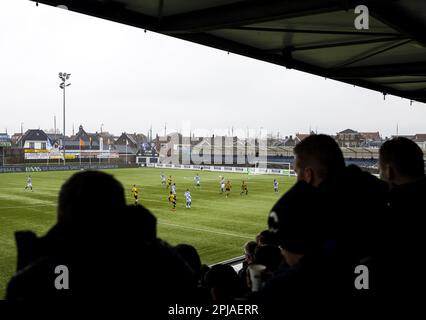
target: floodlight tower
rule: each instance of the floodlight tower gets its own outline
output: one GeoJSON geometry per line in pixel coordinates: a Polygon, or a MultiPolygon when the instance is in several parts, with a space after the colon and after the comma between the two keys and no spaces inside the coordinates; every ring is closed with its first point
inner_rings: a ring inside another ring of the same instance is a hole
{"type": "Polygon", "coordinates": [[[60,72],[59,74],[59,78],[63,81],[60,83],[60,87],[63,91],[63,134],[62,143],[63,151],[63,155],[64,165],[65,163],[65,142],[64,144],[65,136],[65,88],[71,85],[71,83],[66,84],[66,81],[69,80],[71,74],[64,73],[60,72]]]}

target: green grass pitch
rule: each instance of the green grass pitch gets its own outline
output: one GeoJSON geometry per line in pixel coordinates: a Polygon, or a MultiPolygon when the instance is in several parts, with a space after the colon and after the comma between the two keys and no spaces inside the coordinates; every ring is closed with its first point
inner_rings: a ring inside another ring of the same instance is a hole
{"type": "MultiPolygon", "coordinates": [[[[160,177],[161,169],[147,168],[137,168],[133,169],[121,169],[105,170],[119,180],[124,186],[128,203],[132,203],[130,190],[133,184],[140,186],[140,203],[148,208],[158,219],[158,236],[173,245],[180,243],[192,244],[197,248],[203,263],[209,264],[222,261],[243,254],[242,247],[247,240],[252,240],[258,232],[265,229],[269,210],[284,192],[296,182],[294,177],[263,175],[251,175],[234,173],[202,171],[163,169],[167,178],[170,174],[176,183],[177,191],[177,210],[173,212],[167,200],[168,190],[162,186],[160,177]],[[224,175],[226,180],[230,180],[232,184],[231,195],[227,198],[219,192],[219,175],[224,175]],[[192,209],[186,209],[184,193],[188,187],[191,191],[192,199],[192,209]],[[247,196],[240,196],[241,183],[243,179],[247,182],[249,192],[247,196]],[[273,190],[273,178],[279,179],[280,193],[276,195],[273,190]],[[197,173],[201,176],[201,188],[196,190],[194,178],[197,173]]],[[[16,248],[13,233],[18,230],[31,230],[42,236],[55,222],[58,192],[61,186],[76,171],[32,172],[34,192],[24,192],[27,173],[9,173],[0,175],[0,300],[4,295],[6,284],[16,269],[16,248]]],[[[101,201],[99,198],[92,201],[101,201]]]]}

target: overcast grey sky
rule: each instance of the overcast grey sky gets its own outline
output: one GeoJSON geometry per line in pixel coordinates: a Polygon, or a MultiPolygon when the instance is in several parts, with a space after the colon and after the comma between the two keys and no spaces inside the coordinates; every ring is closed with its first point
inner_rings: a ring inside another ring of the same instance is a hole
{"type": "Polygon", "coordinates": [[[67,134],[71,134],[73,123],[76,130],[81,123],[89,132],[99,131],[102,123],[103,130],[118,134],[124,131],[146,133],[152,124],[154,131],[163,132],[165,122],[169,131],[180,130],[184,121],[189,121],[192,128],[227,131],[227,128],[265,128],[275,134],[278,129],[283,136],[307,131],[311,128],[331,135],[348,127],[360,131],[380,131],[384,137],[395,133],[398,122],[400,134],[426,132],[426,105],[414,102],[412,107],[407,100],[387,95],[385,102],[381,93],[355,87],[315,76],[183,41],[135,28],[43,5],[36,6],[34,2],[23,0],[0,0],[0,131],[20,132],[20,123],[24,122],[24,130],[31,128],[53,129],[53,118],[57,115],[57,125],[62,132],[62,93],[59,87],[58,72],[71,72],[71,85],[67,91],[67,134]]]}

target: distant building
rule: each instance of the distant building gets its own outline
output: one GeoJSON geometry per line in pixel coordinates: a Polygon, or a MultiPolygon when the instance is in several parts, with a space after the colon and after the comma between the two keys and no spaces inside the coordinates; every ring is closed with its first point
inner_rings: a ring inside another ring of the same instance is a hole
{"type": "Polygon", "coordinates": [[[46,132],[46,133],[50,140],[52,145],[54,148],[58,148],[61,144],[63,137],[64,136],[60,133],[52,133],[46,132]]]}
{"type": "Polygon", "coordinates": [[[160,136],[156,135],[156,137],[152,142],[154,146],[154,148],[157,154],[161,157],[170,157],[172,153],[172,149],[174,152],[178,151],[179,146],[182,145],[183,140],[183,136],[181,134],[177,133],[172,133],[165,136],[160,136]]]}
{"type": "Polygon", "coordinates": [[[347,129],[337,133],[335,139],[341,148],[342,147],[360,147],[362,138],[361,133],[351,129],[347,129]]]}
{"type": "Polygon", "coordinates": [[[278,145],[280,146],[289,147],[294,147],[296,144],[296,140],[292,138],[294,137],[292,135],[288,136],[285,136],[284,140],[283,138],[278,145]]]}
{"type": "Polygon", "coordinates": [[[0,133],[0,147],[10,147],[12,146],[12,142],[11,139],[7,133],[0,133]]]}
{"type": "Polygon", "coordinates": [[[311,133],[306,134],[300,133],[296,133],[294,141],[295,141],[295,144],[297,144],[304,140],[306,138],[311,135],[313,135],[316,133],[313,131],[309,132],[311,133]]]}
{"type": "Polygon", "coordinates": [[[364,141],[375,141],[382,140],[382,139],[379,132],[360,132],[361,138],[364,141]]]}
{"type": "Polygon", "coordinates": [[[379,132],[360,132],[361,137],[360,144],[361,147],[370,148],[378,148],[382,145],[384,141],[379,132]]]}
{"type": "Polygon", "coordinates": [[[414,138],[414,142],[416,142],[422,149],[426,149],[426,134],[415,134],[414,138]]]}
{"type": "Polygon", "coordinates": [[[112,134],[108,132],[104,132],[100,133],[97,133],[97,134],[100,140],[102,138],[103,145],[106,146],[113,145],[117,138],[112,134]]]}
{"type": "Polygon", "coordinates": [[[28,129],[22,138],[22,145],[24,149],[37,150],[49,150],[52,148],[51,141],[47,135],[43,130],[37,129],[28,129]]]}
{"type": "Polygon", "coordinates": [[[12,146],[20,147],[21,145],[21,140],[23,136],[23,134],[19,133],[14,133],[11,137],[12,146]]]}
{"type": "Polygon", "coordinates": [[[399,137],[403,137],[411,140],[418,144],[422,149],[426,149],[426,134],[415,134],[413,135],[392,135],[390,139],[396,138],[399,137]]]}
{"type": "Polygon", "coordinates": [[[136,162],[136,156],[139,150],[139,141],[143,141],[143,138],[139,136],[139,137],[135,134],[122,133],[113,144],[113,151],[119,153],[120,158],[123,159],[127,158],[127,162],[134,163],[136,162]]]}
{"type": "Polygon", "coordinates": [[[85,131],[82,125],[79,126],[79,131],[74,135],[69,138],[65,138],[65,143],[64,143],[66,150],[99,150],[100,144],[99,135],[96,133],[89,133],[85,131]]]}

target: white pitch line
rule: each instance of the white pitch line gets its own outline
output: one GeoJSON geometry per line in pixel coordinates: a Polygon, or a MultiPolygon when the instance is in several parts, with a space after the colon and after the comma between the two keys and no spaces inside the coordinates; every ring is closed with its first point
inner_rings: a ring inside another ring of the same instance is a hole
{"type": "Polygon", "coordinates": [[[48,206],[56,206],[56,203],[52,204],[42,204],[38,205],[24,206],[14,206],[4,207],[0,207],[0,209],[8,209],[25,208],[32,208],[48,206]]]}
{"type": "Polygon", "coordinates": [[[230,236],[235,237],[242,238],[247,240],[251,239],[251,237],[234,234],[223,232],[206,229],[180,225],[168,223],[160,221],[158,222],[160,225],[164,225],[186,229],[211,233],[222,235],[230,236]]]}

